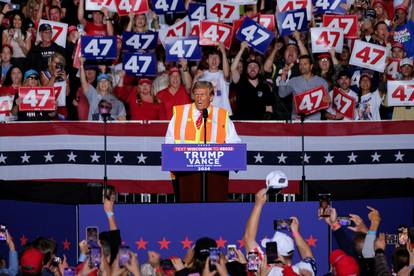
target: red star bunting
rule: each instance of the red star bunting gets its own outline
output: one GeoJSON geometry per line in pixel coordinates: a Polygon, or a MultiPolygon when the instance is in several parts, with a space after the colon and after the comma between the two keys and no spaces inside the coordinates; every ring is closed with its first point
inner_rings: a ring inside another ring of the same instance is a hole
{"type": "Polygon", "coordinates": [[[164,236],[163,239],[160,241],[157,242],[160,244],[160,249],[169,249],[169,247],[168,247],[170,243],[170,241],[166,240],[164,236]]]}
{"type": "Polygon", "coordinates": [[[23,246],[27,243],[28,239],[24,236],[26,235],[22,235],[20,239],[20,245],[23,246]]]}
{"type": "Polygon", "coordinates": [[[135,243],[137,246],[137,250],[144,249],[142,250],[147,250],[146,245],[147,247],[148,242],[144,240],[143,239],[141,236],[140,240],[135,242],[135,243]]]}
{"type": "Polygon", "coordinates": [[[192,248],[191,247],[191,243],[192,245],[193,241],[189,240],[187,236],[186,235],[185,240],[181,241],[180,241],[183,245],[183,249],[189,248],[188,249],[192,248]]]}
{"type": "Polygon", "coordinates": [[[311,236],[307,239],[306,240],[306,241],[310,247],[311,246],[316,247],[316,245],[317,239],[312,236],[314,235],[309,235],[311,236]]]}
{"type": "Polygon", "coordinates": [[[226,243],[227,243],[227,240],[225,240],[220,236],[218,240],[216,240],[217,246],[219,248],[224,248],[226,243]]]}
{"type": "Polygon", "coordinates": [[[70,250],[70,246],[71,244],[67,239],[66,237],[65,240],[61,243],[63,243],[63,249],[66,250],[70,250]]]}

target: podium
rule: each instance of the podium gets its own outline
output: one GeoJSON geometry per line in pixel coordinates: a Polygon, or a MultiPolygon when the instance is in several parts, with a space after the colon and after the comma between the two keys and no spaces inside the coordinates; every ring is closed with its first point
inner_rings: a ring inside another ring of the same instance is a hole
{"type": "Polygon", "coordinates": [[[202,178],[204,172],[206,175],[205,197],[207,202],[227,202],[229,171],[242,171],[247,169],[247,163],[246,144],[162,144],[162,171],[170,171],[174,173],[175,179],[173,180],[174,192],[178,202],[202,202],[203,195],[202,178]]]}

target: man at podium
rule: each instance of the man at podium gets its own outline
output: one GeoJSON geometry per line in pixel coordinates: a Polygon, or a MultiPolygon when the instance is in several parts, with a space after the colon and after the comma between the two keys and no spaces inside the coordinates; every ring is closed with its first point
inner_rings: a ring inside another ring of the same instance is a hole
{"type": "MultiPolygon", "coordinates": [[[[214,87],[209,81],[199,81],[194,84],[192,91],[195,103],[177,106],[173,107],[173,116],[169,124],[165,140],[166,144],[193,143],[203,144],[204,142],[209,143],[240,143],[241,141],[237,134],[233,123],[230,119],[226,110],[215,106],[211,105],[214,95],[214,87]],[[206,140],[204,135],[206,131],[206,140]]],[[[175,194],[178,202],[200,202],[201,192],[201,176],[199,172],[174,172],[175,180],[173,179],[175,194]]],[[[218,202],[227,201],[228,185],[228,177],[229,173],[227,172],[207,172],[207,179],[208,186],[206,195],[209,202],[218,202]]]]}

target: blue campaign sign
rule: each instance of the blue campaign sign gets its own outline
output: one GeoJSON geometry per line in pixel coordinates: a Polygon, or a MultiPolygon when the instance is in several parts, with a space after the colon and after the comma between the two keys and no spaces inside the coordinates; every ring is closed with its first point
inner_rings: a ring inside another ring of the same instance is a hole
{"type": "Polygon", "coordinates": [[[297,10],[293,10],[285,12],[282,12],[276,13],[276,17],[279,31],[281,36],[284,36],[292,34],[296,30],[300,32],[305,31],[309,29],[308,26],[307,14],[306,9],[299,9],[297,10]]]}
{"type": "Polygon", "coordinates": [[[116,40],[116,36],[81,36],[81,56],[88,60],[105,59],[114,59],[117,57],[116,40]]]}
{"type": "Polygon", "coordinates": [[[344,14],[346,13],[346,9],[345,9],[341,6],[346,5],[347,0],[312,0],[316,11],[315,14],[319,15],[320,14],[331,13],[340,14],[344,14]]]}
{"type": "Polygon", "coordinates": [[[264,54],[269,46],[269,45],[274,38],[274,33],[267,29],[248,17],[245,17],[235,37],[240,41],[244,41],[248,42],[249,46],[250,46],[257,51],[262,54],[264,54]]]}
{"type": "Polygon", "coordinates": [[[123,50],[134,52],[135,52],[139,50],[151,50],[156,48],[158,40],[158,32],[146,31],[148,32],[123,32],[122,38],[123,42],[123,47],[122,45],[123,50]]]}
{"type": "Polygon", "coordinates": [[[157,72],[157,61],[156,57],[154,53],[133,53],[125,52],[123,58],[123,68],[127,75],[138,76],[155,76],[157,72]]]}
{"type": "Polygon", "coordinates": [[[188,10],[188,14],[190,19],[190,21],[201,21],[206,19],[206,4],[200,3],[190,3],[189,6],[188,10]]]}
{"type": "Polygon", "coordinates": [[[168,38],[165,41],[166,61],[178,61],[181,59],[193,60],[196,61],[201,60],[202,54],[201,48],[199,44],[199,38],[195,36],[192,37],[168,38]]]}
{"type": "Polygon", "coordinates": [[[153,9],[155,13],[159,14],[163,14],[167,12],[182,12],[186,11],[185,8],[184,1],[182,0],[154,0],[156,1],[152,1],[153,5],[153,9]]]}
{"type": "Polygon", "coordinates": [[[215,171],[246,170],[247,164],[246,144],[162,144],[162,171],[215,171]]]}

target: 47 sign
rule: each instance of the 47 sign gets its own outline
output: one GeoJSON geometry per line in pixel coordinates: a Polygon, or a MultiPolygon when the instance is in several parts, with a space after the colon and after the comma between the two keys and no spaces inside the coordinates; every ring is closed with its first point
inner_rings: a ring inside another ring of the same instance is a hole
{"type": "Polygon", "coordinates": [[[319,53],[328,52],[331,48],[335,48],[335,52],[341,53],[343,48],[343,32],[341,29],[319,28],[311,28],[312,53],[319,53]]]}
{"type": "Polygon", "coordinates": [[[380,72],[384,72],[386,65],[386,61],[387,57],[386,52],[386,48],[382,46],[370,43],[364,42],[360,40],[356,40],[351,56],[350,60],[350,64],[353,65],[369,69],[380,72]]]}
{"type": "Polygon", "coordinates": [[[348,118],[353,119],[354,119],[355,115],[355,108],[356,106],[355,99],[346,93],[335,87],[333,93],[333,106],[336,112],[337,112],[343,115],[348,118]]]}
{"type": "Polygon", "coordinates": [[[54,91],[54,87],[19,87],[19,99],[21,99],[19,106],[19,111],[51,111],[55,110],[56,106],[54,91]]]}
{"type": "Polygon", "coordinates": [[[391,106],[414,106],[414,81],[388,81],[387,84],[387,95],[388,105],[391,106]]]}
{"type": "Polygon", "coordinates": [[[329,104],[327,92],[324,86],[319,86],[315,88],[295,95],[294,96],[294,101],[296,109],[296,113],[301,114],[308,115],[329,107],[329,104]]]}
{"type": "Polygon", "coordinates": [[[296,30],[300,32],[307,30],[308,28],[307,14],[305,9],[301,9],[299,10],[290,11],[284,12],[280,12],[276,14],[278,28],[280,31],[280,35],[283,36],[289,35],[296,31],[296,30]]]}
{"type": "Polygon", "coordinates": [[[244,20],[238,31],[236,36],[238,40],[242,41],[246,41],[251,47],[262,54],[264,54],[269,46],[274,37],[273,32],[262,26],[253,20],[247,17],[246,16],[244,20]]]}

